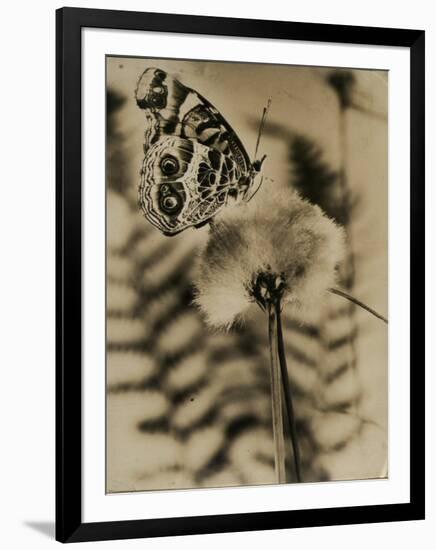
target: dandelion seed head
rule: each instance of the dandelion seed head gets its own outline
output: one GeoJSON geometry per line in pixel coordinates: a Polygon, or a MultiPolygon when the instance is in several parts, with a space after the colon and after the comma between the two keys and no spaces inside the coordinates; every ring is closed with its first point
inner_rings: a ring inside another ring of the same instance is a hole
{"type": "Polygon", "coordinates": [[[301,315],[315,307],[319,307],[319,301],[335,280],[335,268],[342,258],[344,251],[344,239],[343,230],[324,214],[319,207],[303,199],[295,192],[289,190],[262,195],[262,200],[253,201],[242,207],[229,209],[213,222],[209,241],[200,252],[196,275],[197,296],[195,301],[205,314],[208,323],[213,326],[229,327],[236,321],[242,318],[252,303],[259,300],[259,296],[265,296],[267,283],[281,289],[281,299],[285,307],[298,309],[301,315]]]}

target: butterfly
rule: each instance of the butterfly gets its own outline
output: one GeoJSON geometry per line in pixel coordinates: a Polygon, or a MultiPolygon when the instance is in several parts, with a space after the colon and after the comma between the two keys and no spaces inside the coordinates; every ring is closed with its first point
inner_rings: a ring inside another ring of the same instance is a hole
{"type": "Polygon", "coordinates": [[[198,92],[186,86],[163,70],[154,67],[146,69],[140,77],[135,92],[136,104],[145,112],[144,152],[139,189],[139,204],[147,220],[167,236],[175,235],[190,227],[200,227],[210,222],[215,215],[229,203],[240,203],[251,199],[262,183],[259,177],[264,158],[252,162],[236,133],[216,108],[198,92]]]}

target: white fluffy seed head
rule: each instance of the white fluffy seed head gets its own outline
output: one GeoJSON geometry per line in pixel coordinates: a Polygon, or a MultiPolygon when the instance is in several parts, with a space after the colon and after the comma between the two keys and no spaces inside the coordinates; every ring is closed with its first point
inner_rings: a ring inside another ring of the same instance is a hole
{"type": "Polygon", "coordinates": [[[319,207],[304,200],[294,191],[281,193],[263,194],[262,200],[253,201],[242,207],[229,209],[213,222],[209,241],[200,253],[196,276],[197,297],[196,302],[202,310],[211,326],[228,327],[242,317],[253,301],[252,291],[254,282],[260,273],[275,273],[284,280],[285,286],[282,302],[290,307],[298,309],[300,316],[318,306],[326,290],[334,284],[336,266],[344,256],[344,231],[324,214],[319,207]]]}

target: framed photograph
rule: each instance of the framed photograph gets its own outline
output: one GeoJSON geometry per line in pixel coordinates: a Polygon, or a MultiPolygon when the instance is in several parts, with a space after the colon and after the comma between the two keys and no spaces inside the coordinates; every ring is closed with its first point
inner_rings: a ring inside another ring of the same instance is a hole
{"type": "Polygon", "coordinates": [[[68,542],[424,519],[424,31],[65,8],[57,11],[57,466],[56,539],[68,542]]]}

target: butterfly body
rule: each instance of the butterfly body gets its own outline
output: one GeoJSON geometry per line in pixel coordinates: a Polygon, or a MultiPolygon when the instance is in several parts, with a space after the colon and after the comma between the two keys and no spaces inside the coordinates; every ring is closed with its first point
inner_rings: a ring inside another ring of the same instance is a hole
{"type": "Polygon", "coordinates": [[[139,189],[139,202],[146,218],[166,235],[174,235],[189,227],[198,227],[208,222],[224,207],[231,202],[248,201],[253,194],[256,178],[260,172],[261,161],[251,162],[239,138],[216,108],[197,92],[187,87],[160,69],[148,68],[141,77],[136,90],[137,105],[145,111],[146,124],[144,135],[144,158],[139,189]]]}

